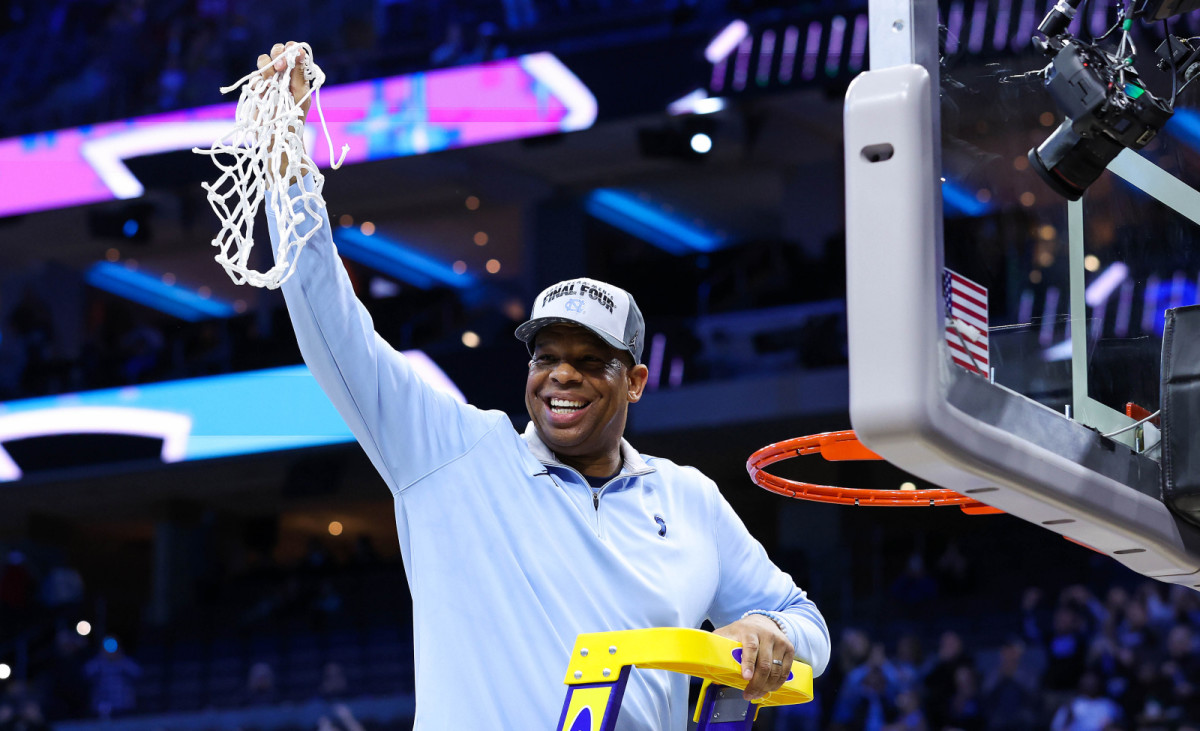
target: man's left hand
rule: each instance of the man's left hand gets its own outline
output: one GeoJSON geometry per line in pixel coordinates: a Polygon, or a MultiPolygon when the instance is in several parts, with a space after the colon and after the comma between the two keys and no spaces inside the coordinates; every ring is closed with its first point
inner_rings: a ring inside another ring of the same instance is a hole
{"type": "Polygon", "coordinates": [[[752,615],[715,630],[714,634],[734,640],[742,645],[742,677],[749,681],[743,693],[744,700],[755,700],[779,689],[786,680],[791,670],[795,647],[770,617],[759,614],[752,615]]]}

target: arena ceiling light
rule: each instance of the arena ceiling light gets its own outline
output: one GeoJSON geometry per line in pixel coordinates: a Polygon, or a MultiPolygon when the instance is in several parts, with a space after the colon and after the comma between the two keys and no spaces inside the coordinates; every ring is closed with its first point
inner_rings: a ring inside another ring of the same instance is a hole
{"type": "Polygon", "coordinates": [[[602,221],[674,255],[681,255],[710,252],[719,249],[727,243],[727,236],[709,231],[668,213],[628,192],[612,189],[597,189],[588,195],[585,201],[585,209],[588,214],[602,221]]]}
{"type": "Polygon", "coordinates": [[[340,253],[352,260],[369,267],[392,278],[425,290],[441,285],[460,290],[468,289],[476,284],[476,278],[467,273],[456,273],[452,265],[441,261],[400,241],[391,238],[377,231],[369,235],[354,226],[335,229],[334,238],[340,253]]]}
{"type": "Polygon", "coordinates": [[[991,212],[991,205],[978,200],[974,194],[961,184],[951,180],[943,179],[942,184],[943,203],[946,215],[954,217],[978,217],[991,212]]]}
{"type": "Polygon", "coordinates": [[[192,290],[177,284],[167,284],[154,275],[111,262],[95,263],[85,274],[85,281],[90,285],[139,304],[189,322],[196,322],[208,319],[233,317],[236,313],[234,305],[213,297],[206,298],[192,290]]]}
{"type": "Polygon", "coordinates": [[[729,56],[749,34],[749,27],[745,21],[739,19],[733,21],[718,33],[710,42],[705,50],[705,58],[711,63],[717,64],[729,56]]]}

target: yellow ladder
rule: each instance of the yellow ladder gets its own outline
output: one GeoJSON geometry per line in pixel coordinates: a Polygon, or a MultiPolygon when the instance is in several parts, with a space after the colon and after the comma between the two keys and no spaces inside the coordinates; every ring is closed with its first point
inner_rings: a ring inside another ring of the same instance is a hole
{"type": "Polygon", "coordinates": [[[745,701],[741,694],[748,682],[741,677],[741,646],[732,640],[702,630],[679,628],[643,629],[579,634],[571,656],[565,680],[568,689],[557,731],[613,731],[631,667],[668,670],[702,678],[704,682],[693,719],[699,724],[698,731],[750,731],[759,707],[805,703],[813,699],[811,666],[794,661],[788,679],[778,690],[755,701],[745,701]]]}

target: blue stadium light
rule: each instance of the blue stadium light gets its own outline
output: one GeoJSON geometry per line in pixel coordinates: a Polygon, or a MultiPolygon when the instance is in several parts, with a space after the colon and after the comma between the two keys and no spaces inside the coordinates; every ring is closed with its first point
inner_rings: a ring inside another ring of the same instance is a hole
{"type": "Polygon", "coordinates": [[[134,219],[129,219],[125,221],[122,231],[127,238],[132,238],[137,235],[140,228],[138,222],[134,219]]]}
{"type": "Polygon", "coordinates": [[[103,649],[110,654],[116,653],[119,648],[117,640],[111,636],[105,638],[103,641],[103,649]]]}
{"type": "Polygon", "coordinates": [[[1200,113],[1190,109],[1177,108],[1173,116],[1163,128],[1169,133],[1186,144],[1194,150],[1200,150],[1200,113]]]}
{"type": "Polygon", "coordinates": [[[991,212],[991,206],[978,200],[975,196],[962,185],[954,181],[943,179],[942,188],[944,211],[945,215],[955,217],[975,217],[985,215],[991,212]]]}
{"type": "Polygon", "coordinates": [[[585,200],[585,210],[592,216],[674,255],[680,255],[714,251],[727,243],[726,237],[702,229],[668,214],[628,193],[611,189],[596,189],[585,200]]]}
{"type": "Polygon", "coordinates": [[[213,298],[205,298],[193,291],[177,284],[169,285],[153,275],[137,271],[108,261],[95,263],[84,276],[88,284],[118,296],[189,322],[195,322],[216,318],[230,318],[236,314],[234,307],[229,303],[213,298]]]}
{"type": "Polygon", "coordinates": [[[467,273],[459,274],[454,271],[451,265],[438,260],[403,243],[377,233],[366,235],[357,228],[344,227],[335,230],[334,237],[340,253],[353,260],[398,280],[419,288],[428,290],[439,284],[462,290],[477,284],[475,278],[467,273]]]}

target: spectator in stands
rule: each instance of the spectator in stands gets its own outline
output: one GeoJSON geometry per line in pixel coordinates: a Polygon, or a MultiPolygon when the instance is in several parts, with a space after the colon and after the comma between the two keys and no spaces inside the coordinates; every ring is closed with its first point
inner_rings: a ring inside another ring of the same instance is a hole
{"type": "Polygon", "coordinates": [[[1081,678],[1079,684],[1079,693],[1067,703],[1059,708],[1055,714],[1051,725],[1052,731],[1105,731],[1115,726],[1122,718],[1120,707],[1113,701],[1101,694],[1101,685],[1099,676],[1092,672],[1086,672],[1081,678]]]}
{"type": "Polygon", "coordinates": [[[312,600],[311,607],[311,616],[315,625],[319,627],[329,626],[330,622],[341,613],[343,605],[343,599],[331,580],[325,579],[320,582],[316,593],[312,600]]]}
{"type": "Polygon", "coordinates": [[[328,716],[323,715],[319,718],[317,731],[364,731],[363,727],[354,716],[350,708],[344,704],[339,703],[333,706],[333,720],[328,716]]]}
{"type": "Polygon", "coordinates": [[[888,660],[882,645],[876,644],[872,648],[866,662],[852,671],[845,679],[833,713],[833,722],[840,727],[850,729],[868,729],[872,731],[882,731],[884,725],[896,719],[898,710],[896,701],[900,691],[899,679],[894,668],[888,660]]]}
{"type": "Polygon", "coordinates": [[[84,597],[84,586],[82,577],[76,569],[67,565],[62,561],[54,561],[46,571],[40,586],[40,593],[41,603],[55,614],[77,606],[81,603],[84,597]]]}
{"type": "Polygon", "coordinates": [[[884,727],[882,731],[926,731],[928,724],[921,706],[920,694],[917,689],[911,688],[901,692],[896,698],[897,716],[896,720],[884,727]]]}
{"type": "Polygon", "coordinates": [[[161,366],[162,356],[166,341],[161,331],[147,320],[139,318],[133,329],[124,335],[119,343],[122,356],[122,375],[125,383],[132,384],[150,380],[161,366]]]}
{"type": "Polygon", "coordinates": [[[275,672],[267,662],[257,662],[252,665],[248,674],[247,685],[243,700],[243,705],[259,705],[276,703],[279,699],[275,678],[275,672]]]}
{"type": "Polygon", "coordinates": [[[1116,630],[1116,641],[1120,647],[1129,651],[1138,661],[1149,659],[1156,651],[1158,640],[1156,634],[1150,627],[1147,613],[1143,601],[1136,598],[1129,601],[1125,608],[1123,619],[1118,624],[1116,630]]]}
{"type": "Polygon", "coordinates": [[[830,665],[828,686],[836,690],[843,686],[846,678],[853,670],[866,662],[872,647],[869,636],[860,629],[850,627],[843,630],[840,642],[835,645],[837,653],[830,665]]]}
{"type": "Polygon", "coordinates": [[[196,330],[177,343],[175,359],[179,364],[176,369],[180,376],[185,377],[205,376],[223,373],[231,370],[232,354],[224,323],[205,322],[199,325],[196,330]]]}
{"type": "Polygon", "coordinates": [[[12,704],[4,700],[0,700],[0,731],[49,731],[50,727],[46,722],[42,714],[39,704],[34,699],[26,699],[16,704],[12,704]]]}
{"type": "Polygon", "coordinates": [[[126,656],[117,639],[110,636],[103,641],[101,652],[84,666],[84,673],[91,686],[92,711],[102,719],[107,719],[125,714],[135,709],[136,703],[133,681],[142,675],[141,669],[133,660],[126,656]]]}
{"type": "Polygon", "coordinates": [[[46,714],[52,720],[83,717],[88,712],[90,693],[88,680],[84,672],[87,641],[75,631],[62,626],[56,633],[54,655],[44,676],[44,687],[51,692],[44,695],[47,699],[46,714]]]}
{"type": "Polygon", "coordinates": [[[952,540],[947,543],[944,551],[937,561],[935,569],[939,588],[946,594],[952,596],[963,596],[971,592],[974,587],[974,579],[969,560],[961,550],[956,541],[952,540]]]}
{"type": "Polygon", "coordinates": [[[984,727],[983,707],[979,691],[979,683],[975,668],[969,665],[960,665],[954,672],[955,691],[948,704],[947,720],[949,727],[963,731],[981,731],[984,727]]]}
{"type": "Polygon", "coordinates": [[[21,627],[31,610],[35,586],[34,578],[26,563],[25,555],[21,551],[13,550],[8,552],[0,569],[0,627],[21,627]]]}
{"type": "Polygon", "coordinates": [[[316,571],[320,571],[330,568],[334,562],[333,556],[328,549],[319,538],[314,536],[309,538],[304,556],[302,560],[302,567],[309,570],[316,571]]]}
{"type": "Polygon", "coordinates": [[[984,727],[989,731],[1030,731],[1035,727],[1038,701],[1034,679],[1024,677],[1020,674],[1022,658],[1025,652],[1025,643],[1019,638],[1011,636],[999,650],[999,663],[995,671],[984,683],[983,706],[986,722],[984,727]]]}
{"type": "Polygon", "coordinates": [[[768,727],[775,731],[820,731],[826,727],[822,725],[823,713],[823,703],[822,692],[819,687],[814,687],[814,699],[808,703],[775,707],[773,716],[774,724],[768,727]]]}
{"type": "Polygon", "coordinates": [[[1185,624],[1181,623],[1173,627],[1167,637],[1167,658],[1160,671],[1165,684],[1169,687],[1168,701],[1170,708],[1167,715],[1181,719],[1200,719],[1200,657],[1192,628],[1185,624]]]}
{"type": "Polygon", "coordinates": [[[321,682],[318,692],[319,697],[326,700],[334,700],[349,697],[349,686],[345,671],[339,663],[329,662],[324,665],[321,682]]]}
{"type": "Polygon", "coordinates": [[[349,560],[351,565],[363,567],[373,566],[379,562],[380,558],[377,550],[374,546],[372,541],[370,535],[364,533],[358,535],[355,539],[349,560]]]}
{"type": "Polygon", "coordinates": [[[1027,594],[1023,608],[1025,632],[1028,640],[1045,646],[1047,657],[1047,667],[1041,682],[1046,690],[1066,692],[1076,688],[1085,667],[1089,645],[1088,638],[1084,630],[1084,620],[1076,606],[1071,601],[1061,601],[1053,611],[1051,631],[1043,629],[1034,614],[1041,594],[1027,594]]]}
{"type": "Polygon", "coordinates": [[[1135,597],[1145,608],[1149,624],[1158,634],[1165,635],[1174,621],[1174,610],[1170,603],[1164,601],[1162,597],[1161,583],[1151,580],[1147,580],[1140,585],[1135,593],[1135,597]]]}
{"type": "Polygon", "coordinates": [[[46,390],[48,373],[54,350],[55,336],[53,316],[49,307],[32,286],[28,286],[23,293],[22,298],[9,316],[9,324],[15,336],[24,359],[20,387],[24,393],[42,393],[46,390]]]}
{"type": "Polygon", "coordinates": [[[897,643],[895,656],[892,660],[900,687],[904,690],[920,687],[922,675],[923,655],[923,650],[920,637],[914,633],[910,632],[901,636],[897,643]]]}
{"type": "Polygon", "coordinates": [[[8,706],[15,714],[17,708],[21,706],[28,700],[32,699],[33,695],[25,681],[18,679],[14,679],[9,681],[0,700],[0,705],[8,706]]]}
{"type": "Polygon", "coordinates": [[[464,35],[462,22],[453,19],[447,26],[445,37],[440,44],[433,49],[430,56],[430,65],[435,68],[455,65],[459,62],[459,58],[464,52],[464,35]]]}
{"type": "Polygon", "coordinates": [[[1123,586],[1114,586],[1109,588],[1106,594],[1104,604],[1104,621],[1112,623],[1115,626],[1124,616],[1125,611],[1130,601],[1129,593],[1123,586]]]}
{"type": "Polygon", "coordinates": [[[1192,627],[1200,628],[1200,593],[1181,585],[1173,585],[1171,589],[1172,593],[1172,604],[1177,621],[1188,622],[1192,627]]]}
{"type": "Polygon", "coordinates": [[[900,609],[910,617],[924,605],[937,596],[938,590],[937,582],[929,575],[926,569],[924,559],[920,552],[914,551],[909,557],[904,571],[892,586],[892,594],[901,605],[900,609]]]}
{"type": "Polygon", "coordinates": [[[952,701],[956,694],[956,676],[960,667],[972,667],[972,662],[965,652],[961,637],[955,631],[946,631],[940,636],[937,656],[929,661],[923,680],[926,692],[926,709],[929,722],[933,729],[942,729],[950,715],[952,701]]]}

